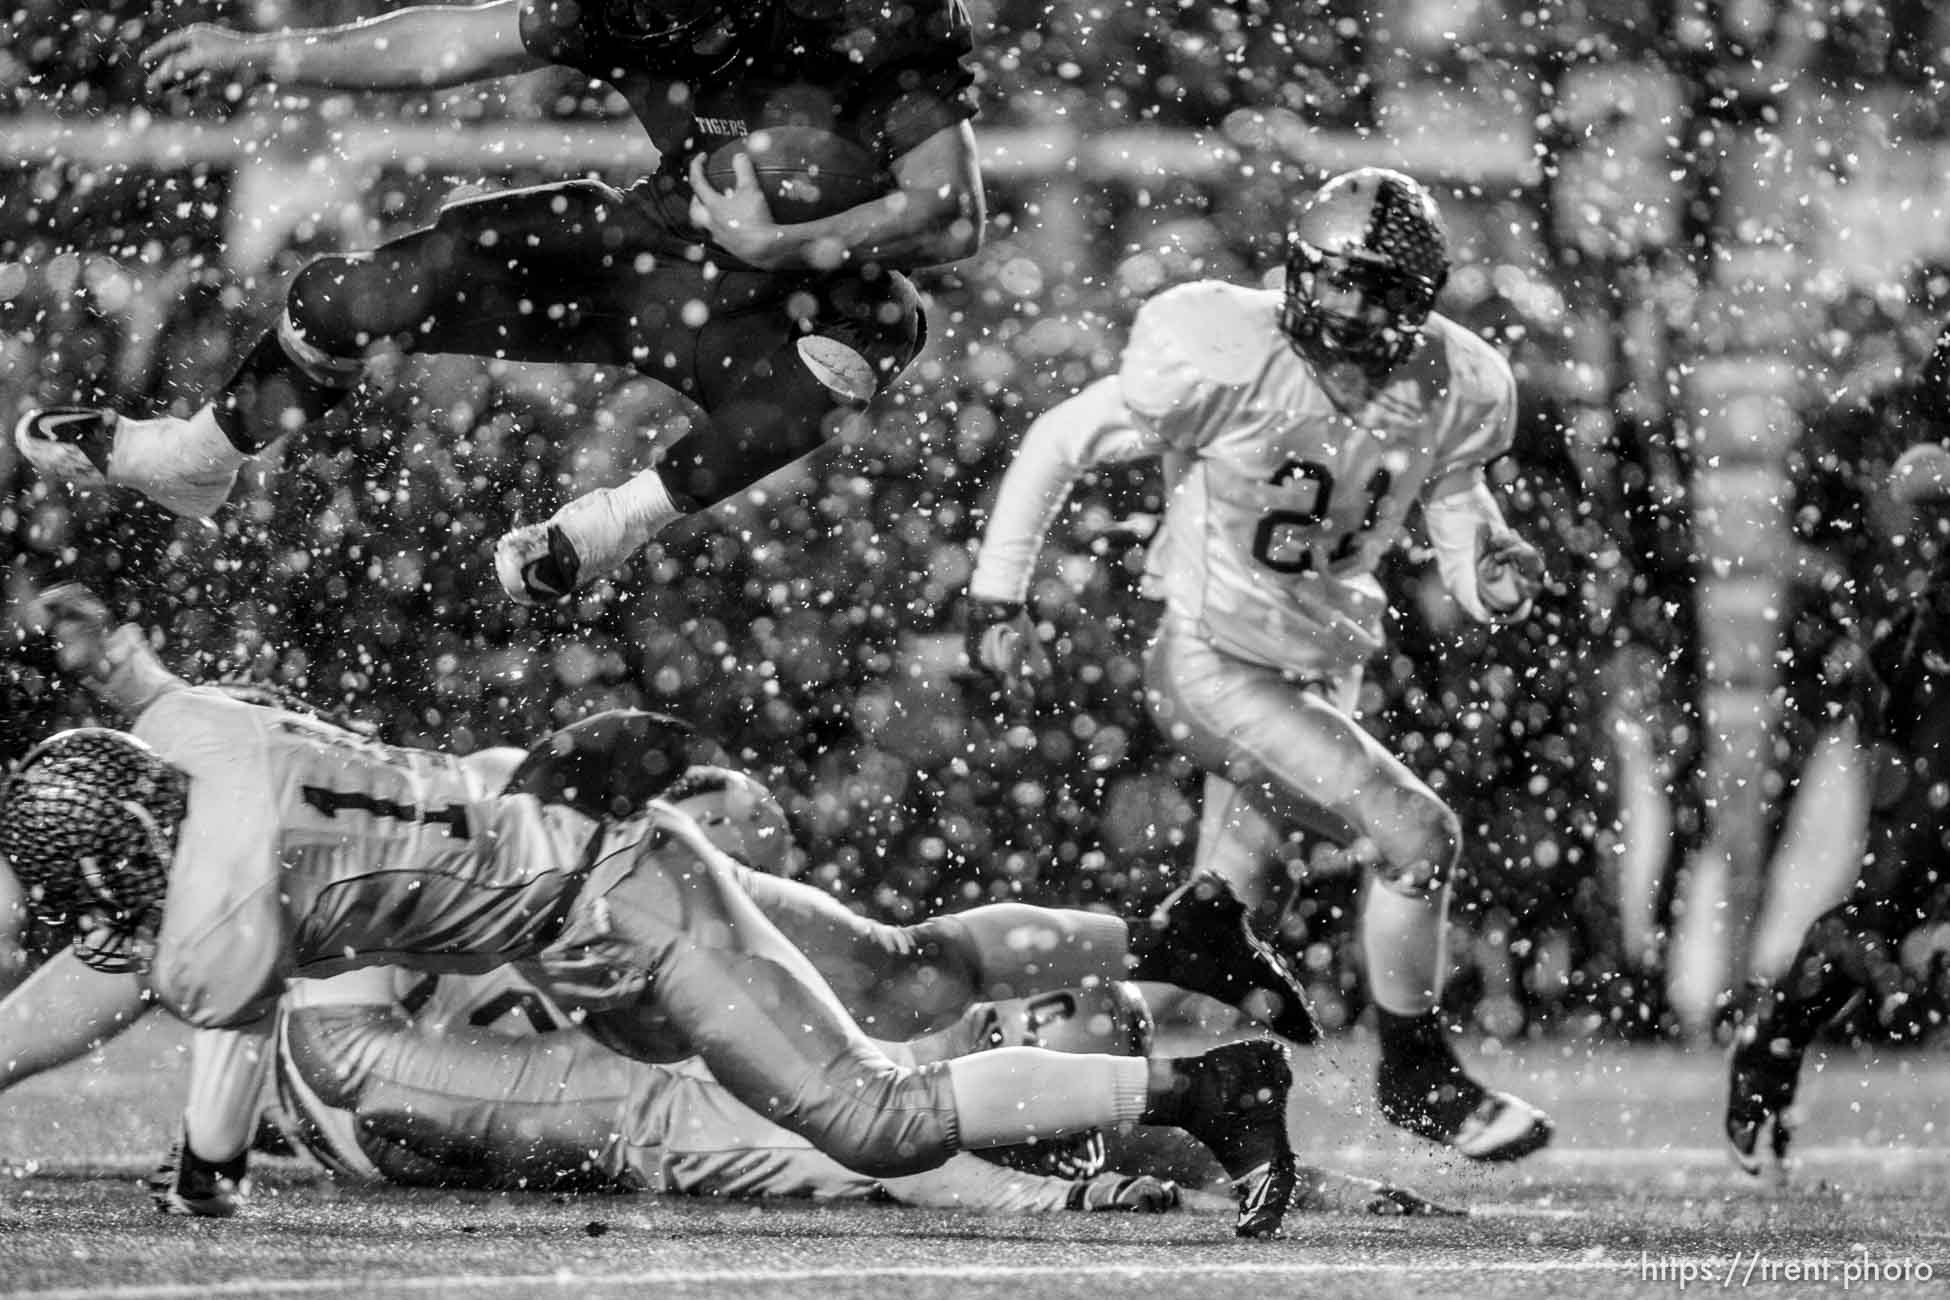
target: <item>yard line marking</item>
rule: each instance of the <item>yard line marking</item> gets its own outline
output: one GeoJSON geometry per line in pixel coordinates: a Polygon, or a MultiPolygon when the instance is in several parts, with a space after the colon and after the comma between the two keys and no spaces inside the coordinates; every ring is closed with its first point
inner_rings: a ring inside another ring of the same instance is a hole
{"type": "MultiPolygon", "coordinates": [[[[1055,1276],[1114,1277],[1136,1279],[1228,1275],[1246,1277],[1489,1274],[1529,1276],[1625,1273],[1642,1267],[1640,1259],[1617,1259],[1414,1263],[1302,1260],[1259,1263],[1188,1262],[1182,1265],[1085,1263],[1070,1265],[902,1265],[785,1269],[678,1269],[625,1273],[560,1273],[520,1275],[404,1275],[393,1279],[366,1275],[356,1281],[369,1292],[438,1290],[459,1287],[532,1291],[541,1287],[578,1289],[726,1284],[747,1285],[859,1281],[863,1279],[970,1281],[1049,1278],[1055,1276]]],[[[254,1295],[296,1296],[344,1291],[349,1279],[241,1280],[215,1283],[136,1285],[14,1292],[22,1300],[192,1300],[201,1296],[254,1295]]]]}
{"type": "MultiPolygon", "coordinates": [[[[1515,1174],[1543,1168],[1591,1168],[1691,1164],[1731,1168],[1728,1148],[1713,1146],[1623,1147],[1565,1147],[1548,1149],[1504,1167],[1515,1174]]],[[[1878,1169],[1950,1165],[1950,1148],[1859,1145],[1797,1146],[1791,1156],[1794,1163],[1872,1164],[1878,1169]]],[[[17,1158],[0,1160],[0,1176],[23,1179],[42,1173],[100,1170],[104,1177],[147,1174],[154,1168],[154,1159],[137,1159],[121,1153],[67,1152],[57,1159],[17,1158]]],[[[1353,1146],[1327,1150],[1305,1149],[1296,1152],[1304,1162],[1334,1165],[1365,1164],[1395,1160],[1411,1164],[1426,1160],[1460,1172],[1485,1173],[1484,1167],[1440,1151],[1393,1150],[1370,1146],[1353,1146]]],[[[284,1162],[268,1168],[306,1171],[315,1167],[306,1162],[284,1162]]]]}

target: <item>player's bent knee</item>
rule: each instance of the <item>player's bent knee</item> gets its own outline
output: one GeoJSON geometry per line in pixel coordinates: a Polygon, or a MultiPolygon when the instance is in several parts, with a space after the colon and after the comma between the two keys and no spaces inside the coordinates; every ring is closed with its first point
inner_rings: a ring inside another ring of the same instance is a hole
{"type": "Polygon", "coordinates": [[[286,352],[309,369],[358,372],[371,345],[394,332],[399,323],[374,312],[373,303],[398,304],[398,286],[389,284],[387,274],[368,257],[329,255],[314,259],[299,271],[288,291],[280,341],[286,352]]]}

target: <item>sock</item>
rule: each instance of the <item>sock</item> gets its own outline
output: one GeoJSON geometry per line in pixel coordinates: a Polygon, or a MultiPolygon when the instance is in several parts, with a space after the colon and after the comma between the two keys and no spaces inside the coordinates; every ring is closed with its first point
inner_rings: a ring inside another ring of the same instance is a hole
{"type": "Polygon", "coordinates": [[[954,1099],[961,1147],[971,1149],[1041,1140],[1083,1130],[1137,1123],[1146,1111],[1150,1062],[1137,1058],[1062,1054],[1031,1048],[1004,1048],[946,1062],[954,1099]]]}
{"type": "Polygon", "coordinates": [[[557,511],[550,521],[565,529],[585,557],[617,563],[648,542],[657,532],[684,513],[675,504],[657,470],[644,470],[617,487],[598,489],[580,496],[557,511]]]}
{"type": "Polygon", "coordinates": [[[905,1055],[905,1062],[917,1066],[969,1056],[997,1046],[1000,1041],[994,1004],[983,1002],[973,1006],[954,1022],[942,1028],[913,1038],[900,1045],[905,1055]]]}
{"type": "Polygon", "coordinates": [[[1434,1011],[1405,1016],[1377,1007],[1377,1025],[1380,1042],[1379,1082],[1384,1096],[1404,1101],[1419,1101],[1430,1091],[1449,1084],[1472,1094],[1468,1099],[1473,1106],[1478,1089],[1464,1070],[1445,1031],[1434,1011]]]}
{"type": "Polygon", "coordinates": [[[1371,998],[1377,1006],[1398,1015],[1417,1016],[1434,1010],[1446,971],[1445,916],[1446,892],[1430,897],[1409,897],[1373,879],[1368,883],[1361,919],[1361,938],[1371,998]]]}
{"type": "Polygon", "coordinates": [[[963,950],[977,975],[980,997],[1004,999],[1126,978],[1132,928],[1121,918],[1082,910],[1045,908],[1022,904],[991,904],[924,923],[947,943],[963,950]]]}
{"type": "Polygon", "coordinates": [[[121,420],[108,460],[107,477],[112,482],[136,486],[173,482],[187,478],[204,479],[225,474],[234,475],[246,458],[220,430],[212,407],[205,405],[187,420],[121,420]]]}

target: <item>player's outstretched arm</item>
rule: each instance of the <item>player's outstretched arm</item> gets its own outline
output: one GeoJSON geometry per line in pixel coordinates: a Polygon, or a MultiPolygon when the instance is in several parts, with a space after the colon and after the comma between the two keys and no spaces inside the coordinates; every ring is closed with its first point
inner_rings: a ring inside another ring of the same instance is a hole
{"type": "Polygon", "coordinates": [[[935,133],[893,161],[890,169],[896,186],[889,192],[840,213],[808,222],[781,225],[774,222],[749,159],[734,160],[735,183],[728,190],[715,190],[705,177],[703,156],[693,159],[690,178],[697,198],[692,219],[719,243],[751,265],[769,269],[833,269],[852,262],[876,262],[898,268],[940,265],[972,255],[981,247],[986,216],[974,131],[965,121],[935,133]]]}
{"type": "Polygon", "coordinates": [[[57,660],[63,669],[79,676],[104,703],[132,719],[162,695],[190,684],[167,669],[156,656],[141,629],[131,624],[114,625],[105,602],[80,584],[64,584],[45,591],[34,604],[33,612],[55,641],[57,660]]]}
{"type": "Polygon", "coordinates": [[[70,950],[59,951],[0,1002],[0,1091],[81,1057],[126,1030],[154,1004],[141,977],[133,973],[107,973],[88,967],[70,950]]]}
{"type": "Polygon", "coordinates": [[[524,47],[519,28],[519,0],[494,0],[473,6],[416,6],[341,26],[246,33],[211,24],[196,24],[167,35],[142,51],[151,92],[183,87],[226,93],[226,88],[267,82],[351,90],[421,90],[448,87],[548,66],[524,47]]]}

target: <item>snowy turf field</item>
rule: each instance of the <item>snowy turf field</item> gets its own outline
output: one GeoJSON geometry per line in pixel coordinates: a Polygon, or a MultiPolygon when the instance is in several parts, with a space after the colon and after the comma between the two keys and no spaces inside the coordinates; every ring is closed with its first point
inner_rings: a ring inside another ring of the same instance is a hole
{"type": "MultiPolygon", "coordinates": [[[[0,1121],[0,1295],[43,1297],[456,1297],[694,1295],[751,1297],[1114,1296],[1668,1296],[1717,1289],[1758,1295],[1935,1293],[1950,1283],[1950,1133],[1932,1119],[1950,1069],[1937,1051],[1874,1054],[1841,1049],[1811,1059],[1802,1161],[1786,1189],[1763,1188],[1736,1172],[1716,1142],[1723,1072],[1717,1051],[1546,1043],[1481,1059],[1485,1075],[1548,1105],[1560,1125],[1557,1145],[1520,1166],[1486,1170],[1443,1157],[1380,1126],[1363,1112],[1372,1060],[1361,1040],[1339,1040],[1325,1053],[1300,1053],[1293,1123],[1305,1159],[1395,1180],[1470,1210],[1470,1218],[1410,1220],[1293,1215],[1281,1242],[1235,1242],[1228,1215],[988,1217],[886,1207],[340,1189],[300,1162],[260,1159],[249,1217],[224,1223],[157,1216],[137,1184],[167,1143],[180,1083],[173,1056],[184,1038],[173,1025],[147,1023],[99,1056],[11,1092],[0,1121]],[[1864,1282],[1863,1262],[1908,1276],[1864,1282]]],[[[1202,1172],[1180,1148],[1131,1143],[1192,1177],[1202,1172]]]]}

